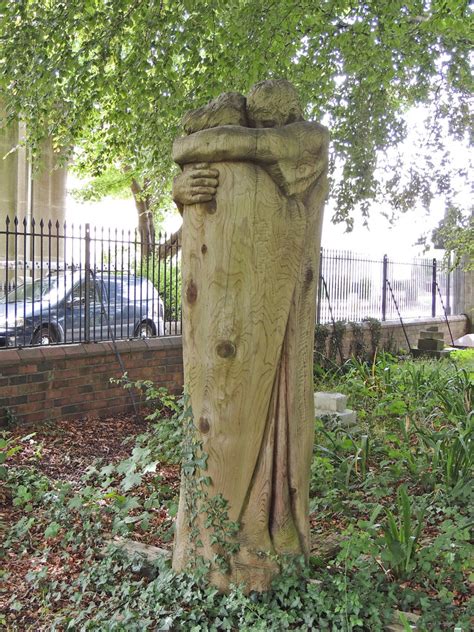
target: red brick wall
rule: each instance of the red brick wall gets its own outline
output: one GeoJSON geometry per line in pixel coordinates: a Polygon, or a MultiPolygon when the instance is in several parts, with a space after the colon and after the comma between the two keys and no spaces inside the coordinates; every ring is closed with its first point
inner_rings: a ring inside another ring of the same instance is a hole
{"type": "MultiPolygon", "coordinates": [[[[12,413],[19,422],[39,422],[62,418],[79,418],[88,415],[104,416],[111,414],[118,414],[132,410],[129,394],[121,387],[110,383],[110,377],[120,378],[122,372],[111,342],[101,343],[28,348],[22,349],[0,349],[0,422],[4,422],[12,413]]],[[[169,337],[143,340],[117,342],[117,347],[130,380],[148,379],[174,393],[181,393],[183,381],[181,337],[169,337]]]]}
{"type": "MultiPolygon", "coordinates": [[[[0,422],[7,420],[9,410],[20,422],[38,422],[62,418],[79,418],[89,415],[103,416],[111,414],[118,414],[132,410],[128,393],[119,386],[110,384],[110,377],[120,377],[122,372],[110,341],[96,344],[41,347],[12,350],[0,349],[0,422]]],[[[164,386],[171,392],[180,393],[183,385],[183,374],[181,336],[141,340],[116,342],[130,380],[150,379],[158,386],[164,386]]],[[[411,345],[415,347],[419,331],[435,323],[445,334],[445,343],[450,342],[446,324],[441,318],[407,321],[406,326],[411,345]]],[[[403,332],[398,322],[391,321],[382,324],[382,345],[390,340],[399,348],[407,348],[403,332]]],[[[468,322],[466,316],[451,316],[450,320],[453,337],[458,337],[467,332],[468,322]]],[[[348,357],[352,337],[349,326],[344,338],[343,348],[344,356],[348,357]]],[[[370,333],[367,327],[365,334],[366,344],[370,349],[370,333]]]]}

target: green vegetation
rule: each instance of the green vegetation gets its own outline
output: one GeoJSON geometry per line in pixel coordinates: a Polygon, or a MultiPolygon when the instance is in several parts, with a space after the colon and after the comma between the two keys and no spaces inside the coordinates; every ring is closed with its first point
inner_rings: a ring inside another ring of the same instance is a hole
{"type": "MultiPolygon", "coordinates": [[[[151,573],[140,574],[143,564],[139,557],[130,559],[109,542],[116,535],[165,546],[173,536],[172,520],[177,511],[178,461],[184,459],[183,468],[202,467],[185,438],[185,429],[192,419],[189,408],[149,382],[124,384],[139,389],[151,408],[149,429],[135,437],[129,457],[113,463],[97,463],[75,481],[56,480],[40,472],[42,449],[31,436],[3,433],[1,470],[12,510],[20,509],[6,537],[6,549],[31,562],[25,573],[23,591],[8,594],[7,620],[12,629],[124,630],[307,630],[381,630],[392,620],[395,610],[420,614],[419,630],[468,630],[471,613],[469,603],[470,546],[473,448],[472,382],[463,366],[469,354],[458,354],[455,362],[403,361],[383,354],[369,364],[354,360],[318,379],[317,387],[345,392],[358,414],[358,428],[349,431],[318,420],[311,481],[312,555],[309,566],[281,559],[282,574],[268,594],[245,594],[237,587],[225,596],[206,584],[205,573],[173,575],[165,558],[154,563],[151,573]],[[28,449],[29,459],[18,460],[28,449]],[[326,542],[336,542],[329,552],[326,542]]],[[[208,509],[217,526],[216,538],[233,526],[220,522],[223,498],[208,509]]]]}
{"type": "Polygon", "coordinates": [[[350,214],[356,209],[366,216],[373,201],[389,204],[396,213],[420,204],[428,209],[434,195],[444,195],[448,206],[455,208],[459,177],[468,177],[468,167],[462,174],[450,159],[452,140],[466,142],[471,125],[469,107],[472,85],[469,57],[471,43],[472,11],[467,0],[394,0],[390,2],[329,0],[323,2],[276,0],[269,5],[265,0],[219,2],[214,0],[159,2],[155,0],[74,0],[51,2],[40,0],[6,0],[0,10],[0,88],[7,118],[19,116],[27,123],[27,143],[36,154],[44,137],[50,135],[55,149],[65,158],[78,146],[76,166],[94,180],[87,196],[92,197],[127,186],[133,190],[139,213],[169,201],[169,184],[173,169],[169,153],[183,113],[230,89],[246,93],[254,82],[275,76],[288,78],[298,86],[308,117],[327,122],[331,129],[333,146],[333,194],[337,220],[351,222],[350,214]],[[425,122],[408,162],[404,157],[402,144],[410,128],[404,115],[411,106],[424,106],[425,122]]]}

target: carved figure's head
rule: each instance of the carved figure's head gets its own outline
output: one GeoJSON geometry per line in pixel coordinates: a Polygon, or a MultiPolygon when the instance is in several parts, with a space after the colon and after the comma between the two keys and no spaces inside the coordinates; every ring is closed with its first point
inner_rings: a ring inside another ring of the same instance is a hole
{"type": "Polygon", "coordinates": [[[289,81],[282,79],[276,80],[267,80],[256,83],[251,89],[247,99],[247,110],[250,126],[259,128],[266,127],[280,127],[294,122],[303,120],[303,115],[298,94],[295,88],[289,81]]]}
{"type": "Polygon", "coordinates": [[[221,95],[207,104],[195,110],[193,110],[185,114],[182,120],[182,124],[186,133],[191,134],[202,130],[224,125],[233,125],[248,126],[246,107],[246,100],[244,96],[235,92],[221,93],[221,95]]]}

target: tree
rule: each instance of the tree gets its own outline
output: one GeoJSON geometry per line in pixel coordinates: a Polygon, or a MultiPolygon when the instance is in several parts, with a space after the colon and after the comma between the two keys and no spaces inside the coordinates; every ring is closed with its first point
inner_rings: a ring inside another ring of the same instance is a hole
{"type": "Polygon", "coordinates": [[[468,104],[472,91],[469,58],[472,13],[467,0],[417,0],[382,2],[375,0],[354,3],[347,0],[295,1],[237,0],[55,0],[5,0],[0,11],[0,85],[9,117],[19,116],[28,124],[28,143],[36,152],[44,135],[51,135],[56,149],[81,147],[81,167],[95,177],[114,164],[133,175],[141,217],[148,221],[148,205],[156,204],[169,190],[173,168],[170,158],[170,147],[184,112],[231,88],[244,92],[257,80],[281,75],[293,81],[307,106],[306,117],[323,120],[331,129],[333,162],[332,196],[336,204],[335,221],[350,221],[355,208],[367,216],[372,202],[382,200],[401,212],[420,201],[426,208],[437,193],[452,195],[449,155],[449,139],[466,139],[472,119],[468,104]],[[420,159],[406,166],[396,151],[408,133],[404,112],[418,103],[430,106],[420,159]],[[433,152],[440,152],[440,162],[433,162],[433,152]]]}
{"type": "Polygon", "coordinates": [[[474,269],[474,211],[469,215],[462,212],[459,208],[453,206],[448,208],[444,218],[433,232],[432,236],[432,240],[436,247],[446,250],[445,257],[446,263],[452,268],[461,265],[463,269],[470,271],[474,269]]]}

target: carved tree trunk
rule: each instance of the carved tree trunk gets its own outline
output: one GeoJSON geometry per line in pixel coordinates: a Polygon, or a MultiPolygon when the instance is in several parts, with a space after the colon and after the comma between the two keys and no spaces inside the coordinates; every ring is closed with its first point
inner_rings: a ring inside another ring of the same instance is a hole
{"type": "Polygon", "coordinates": [[[216,163],[220,176],[216,204],[186,207],[184,213],[182,267],[184,321],[183,340],[185,383],[189,391],[197,437],[207,455],[207,469],[202,473],[211,478],[205,493],[208,498],[223,497],[227,502],[227,518],[239,523],[239,530],[231,540],[238,545],[238,551],[231,554],[219,537],[206,523],[207,510],[202,497],[196,500],[201,512],[190,515],[196,487],[192,479],[182,484],[173,566],[180,571],[197,555],[212,561],[217,553],[226,556],[229,565],[226,572],[214,566],[210,579],[224,591],[232,583],[244,583],[248,590],[266,590],[278,570],[275,555],[306,555],[309,549],[308,502],[309,471],[313,439],[312,339],[313,335],[318,251],[317,234],[307,235],[308,227],[317,232],[317,225],[309,221],[303,204],[284,196],[269,174],[261,167],[251,163],[216,163]],[[202,544],[196,548],[196,532],[202,544]]]}
{"type": "MultiPolygon", "coordinates": [[[[195,566],[200,558],[209,564],[210,580],[223,591],[231,584],[243,584],[247,591],[268,589],[284,556],[309,556],[309,482],[314,426],[312,367],[316,295],[323,206],[327,191],[328,130],[320,125],[299,119],[295,88],[283,80],[257,83],[247,99],[247,111],[256,128],[233,124],[233,116],[245,106],[230,93],[207,105],[206,128],[174,141],[173,158],[184,169],[178,189],[184,192],[182,267],[183,291],[183,350],[185,386],[189,394],[193,420],[183,472],[172,567],[177,571],[195,566]],[[220,174],[215,199],[205,204],[195,204],[195,196],[206,192],[205,163],[210,163],[208,174],[220,174]]],[[[201,122],[202,109],[197,111],[197,123],[201,122]]]]}

